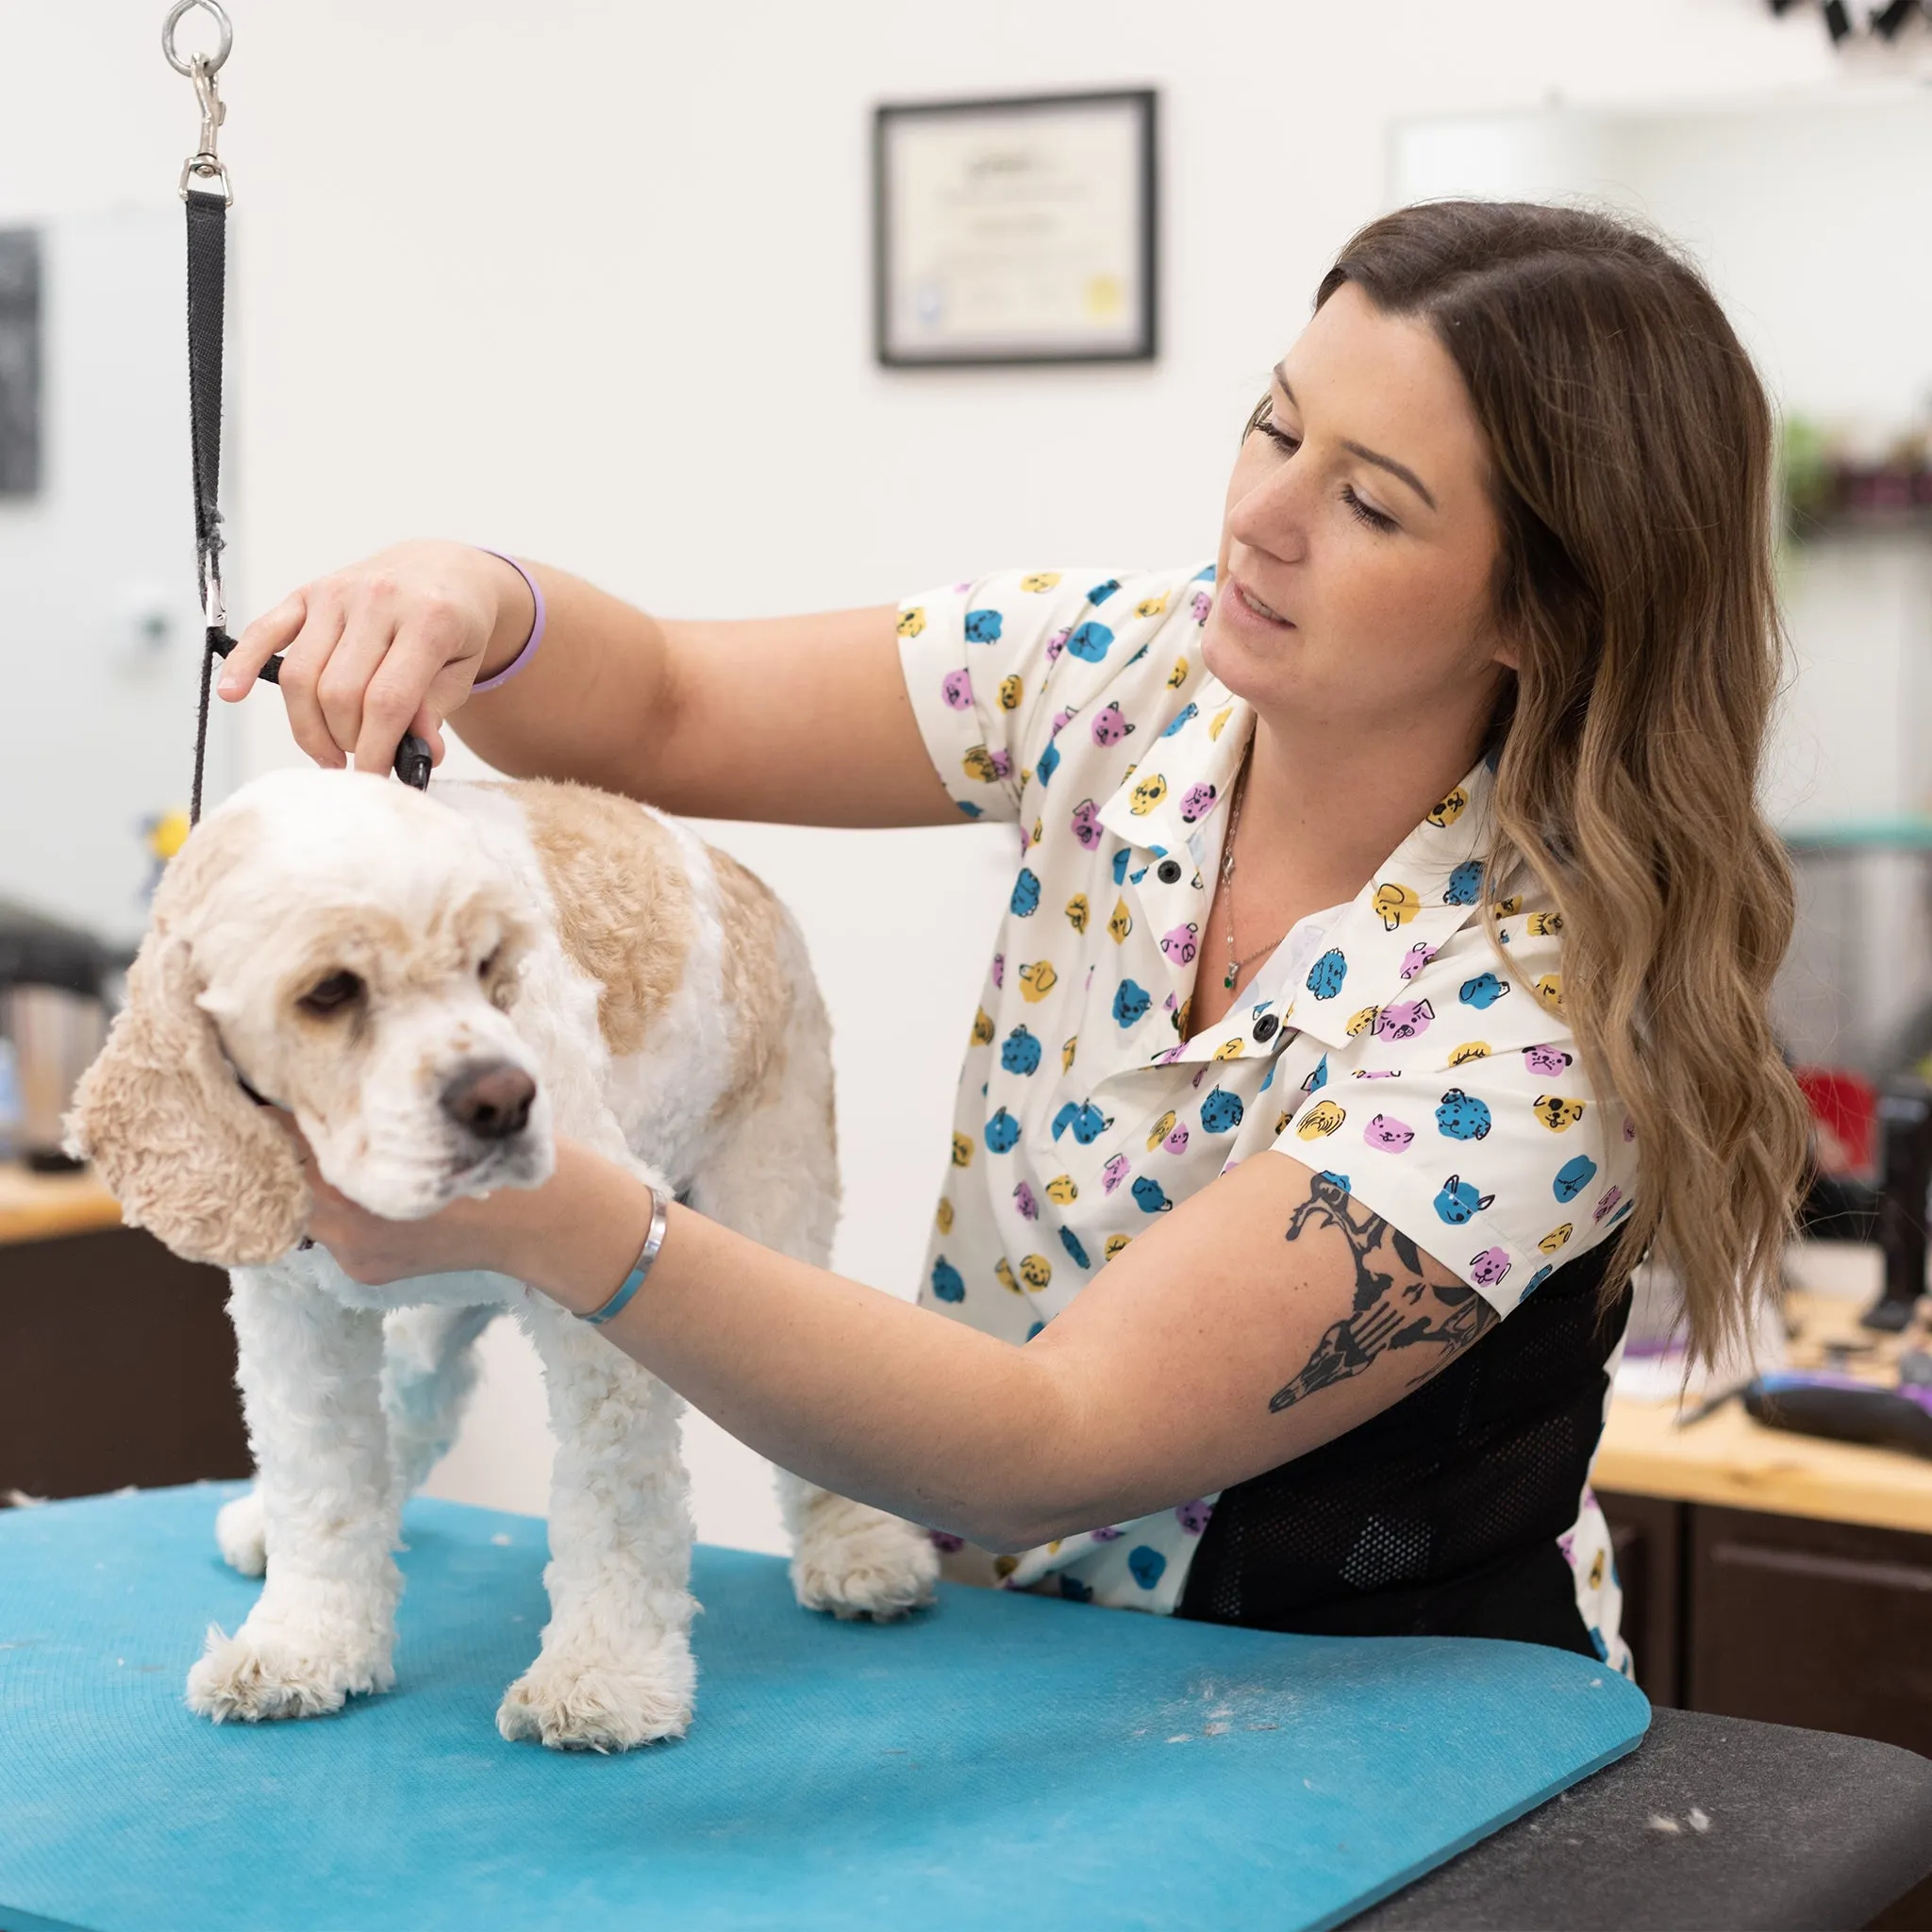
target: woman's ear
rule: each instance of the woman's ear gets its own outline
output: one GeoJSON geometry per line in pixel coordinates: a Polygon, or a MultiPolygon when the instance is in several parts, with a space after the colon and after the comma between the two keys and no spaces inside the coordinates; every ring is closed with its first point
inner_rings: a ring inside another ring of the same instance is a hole
{"type": "Polygon", "coordinates": [[[196,1005],[197,987],[190,943],[158,926],[147,938],[128,973],[126,1005],[116,1017],[102,1053],[83,1075],[67,1120],[69,1152],[91,1158],[132,1226],[145,1226],[177,1256],[225,1266],[259,1264],[280,1257],[299,1241],[309,1211],[308,1192],[295,1151],[270,1112],[248,1100],[220,1048],[211,1021],[196,1005]]]}

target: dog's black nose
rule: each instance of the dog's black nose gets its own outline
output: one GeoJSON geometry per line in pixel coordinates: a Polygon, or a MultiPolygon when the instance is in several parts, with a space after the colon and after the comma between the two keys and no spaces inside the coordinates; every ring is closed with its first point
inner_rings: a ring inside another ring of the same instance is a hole
{"type": "Polygon", "coordinates": [[[475,1136],[486,1140],[507,1140],[525,1127],[537,1085],[528,1074],[505,1060],[472,1062],[462,1068],[444,1089],[441,1104],[447,1114],[475,1136]]]}

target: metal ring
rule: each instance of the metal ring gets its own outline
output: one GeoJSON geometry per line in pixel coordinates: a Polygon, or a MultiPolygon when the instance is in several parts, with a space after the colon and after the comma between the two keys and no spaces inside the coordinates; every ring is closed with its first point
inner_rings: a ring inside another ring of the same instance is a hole
{"type": "Polygon", "coordinates": [[[218,44],[211,57],[194,57],[195,60],[205,60],[208,73],[218,72],[228,58],[232,45],[232,25],[223,7],[215,0],[175,0],[165,19],[162,33],[163,52],[171,66],[180,75],[192,78],[195,61],[183,61],[175,49],[175,30],[181,18],[195,8],[202,8],[215,18],[219,33],[218,44]]]}

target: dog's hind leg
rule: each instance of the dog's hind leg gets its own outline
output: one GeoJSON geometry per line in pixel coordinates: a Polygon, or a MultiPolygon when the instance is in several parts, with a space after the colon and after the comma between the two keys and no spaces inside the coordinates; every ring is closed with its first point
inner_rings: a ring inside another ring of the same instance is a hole
{"type": "Polygon", "coordinates": [[[502,1308],[500,1305],[468,1307],[429,1304],[394,1310],[386,1315],[382,1397],[388,1425],[391,1466],[399,1504],[411,1496],[453,1443],[478,1376],[474,1345],[502,1308]]]}
{"type": "Polygon", "coordinates": [[[688,1588],[693,1533],[679,1441],[680,1398],[589,1327],[543,1297],[532,1296],[522,1313],[542,1361],[557,1448],[549,1521],[551,1558],[543,1575],[552,1609],[538,1658],[508,1690],[497,1716],[507,1740],[536,1739],[551,1748],[617,1751],[684,1733],[691,1719],[695,1678],[687,1632],[695,1605],[688,1588]]]}
{"type": "Polygon", "coordinates": [[[381,1315],[344,1306],[280,1269],[236,1269],[229,1306],[238,1340],[240,1388],[256,1463],[266,1553],[267,1582],[255,1607],[233,1638],[214,1627],[187,1682],[190,1708],[219,1721],[306,1716],[337,1709],[350,1694],[390,1689],[400,1573],[392,1557],[398,1517],[379,1395],[382,1352],[381,1315]]]}
{"type": "MultiPolygon", "coordinates": [[[[839,1191],[827,1028],[816,1002],[801,1000],[792,1019],[772,1094],[736,1118],[692,1188],[691,1206],[761,1244],[818,1267],[827,1265],[837,1217],[839,1191]]],[[[940,1562],[928,1532],[881,1509],[841,1496],[774,1466],[778,1503],[794,1548],[790,1575],[800,1606],[843,1618],[894,1619],[933,1601],[940,1562]]]]}

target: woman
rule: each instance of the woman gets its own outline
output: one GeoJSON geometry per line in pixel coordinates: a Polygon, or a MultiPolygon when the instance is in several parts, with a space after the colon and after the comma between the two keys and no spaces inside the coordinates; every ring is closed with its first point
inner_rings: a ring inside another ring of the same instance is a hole
{"type": "MultiPolygon", "coordinates": [[[[1638,1258],[1654,1244],[1680,1278],[1700,1355],[1740,1329],[1776,1265],[1804,1152],[1803,1106],[1774,1050],[1765,1003],[1792,917],[1789,879],[1753,793],[1781,646],[1772,588],[1770,412],[1749,360],[1700,277],[1650,239],[1593,215],[1527,205],[1436,203],[1385,216],[1349,242],[1246,427],[1213,564],[1117,578],[1018,572],[876,608],[769,623],[661,623],[547,568],[548,637],[525,652],[535,607],[520,567],[456,545],[408,544],[305,588],[249,627],[221,685],[233,699],[275,648],[295,737],[319,760],[385,771],[399,735],[460,712],[465,740],[508,773],[580,778],[694,815],[869,826],[994,817],[1019,824],[1021,866],[962,1074],[951,1170],[918,1307],[775,1256],[675,1204],[650,1281],[604,1332],[739,1437],[809,1479],[932,1525],[953,1569],[1081,1599],[1284,1629],[1517,1637],[1627,1662],[1606,1526],[1586,1485],[1638,1258]]],[[[654,1212],[646,1186],[570,1145],[552,1182],[403,1226],[374,1221],[318,1182],[313,1232],[362,1281],[494,1264],[588,1314],[627,1275],[654,1212]]]]}

